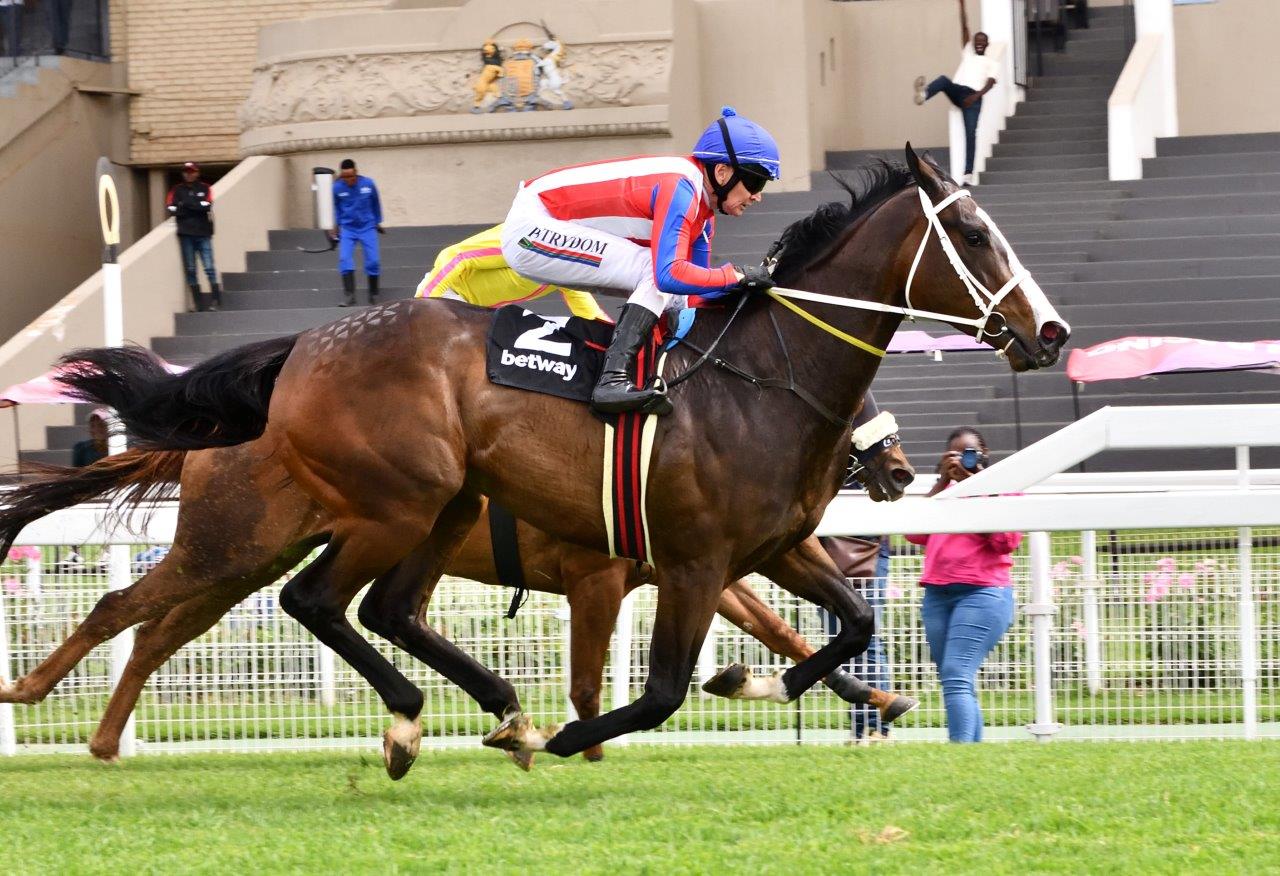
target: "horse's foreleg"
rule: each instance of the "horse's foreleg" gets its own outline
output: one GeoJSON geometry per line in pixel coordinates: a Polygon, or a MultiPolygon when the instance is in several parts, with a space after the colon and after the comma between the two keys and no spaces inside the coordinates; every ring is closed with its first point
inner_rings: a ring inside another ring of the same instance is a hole
{"type": "Polygon", "coordinates": [[[835,671],[843,664],[865,651],[874,632],[874,615],[868,603],[847,581],[814,538],[810,537],[785,554],[760,567],[759,571],[787,590],[833,612],[840,622],[840,630],[828,643],[783,673],[779,680],[782,689],[772,699],[792,700],[835,671]]]}
{"type": "MultiPolygon", "coordinates": [[[[606,563],[595,563],[599,568],[588,574],[566,574],[564,580],[571,616],[571,668],[570,697],[579,719],[586,720],[599,716],[604,663],[625,590],[627,571],[626,564],[617,560],[606,563]]],[[[588,761],[598,761],[604,758],[602,747],[596,744],[582,752],[588,761]]]]}
{"type": "MultiPolygon", "coordinates": [[[[673,714],[684,701],[700,647],[705,637],[723,586],[724,570],[701,567],[693,569],[659,567],[658,580],[659,594],[650,648],[650,669],[644,692],[635,702],[592,719],[574,721],[552,736],[543,747],[557,756],[569,756],[621,735],[657,727],[673,714]]],[[[523,745],[539,744],[527,736],[522,741],[523,745]]]]}
{"type": "MultiPolygon", "coordinates": [[[[728,586],[721,597],[718,613],[739,628],[753,636],[773,652],[799,662],[816,652],[801,635],[760,599],[745,580],[739,579],[728,586]]],[[[868,704],[877,708],[886,723],[914,708],[919,703],[913,698],[892,694],[875,688],[843,669],[838,669],[822,680],[825,685],[847,702],[861,705],[868,704]]],[[[731,698],[758,699],[772,699],[774,682],[753,677],[749,669],[735,663],[704,684],[703,689],[710,693],[731,698]]],[[[796,572],[803,574],[807,566],[802,555],[794,557],[789,554],[774,566],[773,574],[789,578],[796,572]]]]}

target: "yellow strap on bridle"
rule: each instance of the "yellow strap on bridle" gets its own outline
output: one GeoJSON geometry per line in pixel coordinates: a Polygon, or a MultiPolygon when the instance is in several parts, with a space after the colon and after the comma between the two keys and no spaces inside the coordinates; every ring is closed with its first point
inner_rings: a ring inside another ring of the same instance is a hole
{"type": "Polygon", "coordinates": [[[883,358],[886,354],[885,350],[878,348],[842,331],[802,308],[793,302],[777,294],[772,290],[768,290],[769,296],[809,322],[830,334],[860,349],[877,357],[883,358]]]}

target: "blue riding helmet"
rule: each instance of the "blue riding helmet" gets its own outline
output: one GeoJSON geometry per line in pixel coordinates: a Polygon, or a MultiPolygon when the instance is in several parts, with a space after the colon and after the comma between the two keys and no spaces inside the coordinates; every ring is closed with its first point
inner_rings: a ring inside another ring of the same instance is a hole
{"type": "Polygon", "coordinates": [[[727,164],[734,170],[731,179],[724,185],[718,185],[712,175],[710,183],[720,203],[740,181],[753,193],[758,193],[767,181],[780,179],[780,162],[777,144],[768,131],[758,124],[738,115],[732,107],[724,106],[721,112],[721,117],[707,127],[693,148],[691,155],[709,164],[727,164]]]}

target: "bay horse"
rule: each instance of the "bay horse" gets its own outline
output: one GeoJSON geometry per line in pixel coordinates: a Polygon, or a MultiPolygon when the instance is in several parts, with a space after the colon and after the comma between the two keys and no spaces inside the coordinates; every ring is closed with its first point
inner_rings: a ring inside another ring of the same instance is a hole
{"type": "MultiPolygon", "coordinates": [[[[579,718],[598,715],[604,663],[620,606],[628,592],[650,581],[649,568],[563,542],[518,520],[516,534],[524,578],[530,590],[566,595],[570,608],[571,699],[579,718]]],[[[77,469],[51,469],[44,478],[21,485],[5,495],[6,507],[0,511],[0,554],[27,523],[54,510],[116,493],[124,507],[139,507],[170,496],[165,488],[178,486],[184,469],[185,451],[132,451],[77,469]]],[[[213,626],[230,607],[270,581],[249,579],[236,588],[213,589],[176,605],[163,616],[140,626],[132,653],[89,745],[98,759],[113,761],[119,756],[119,739],[145,682],[178,649],[213,626]]],[[[743,578],[730,583],[721,596],[718,613],[775,653],[799,661],[813,652],[811,646],[757,595],[743,578]]],[[[914,478],[914,470],[894,435],[876,423],[853,432],[873,442],[867,451],[851,458],[849,479],[864,487],[873,501],[897,501],[914,478]]],[[[448,575],[501,586],[487,515],[483,515],[445,571],[448,575]]],[[[839,669],[823,682],[847,702],[877,707],[883,723],[891,722],[918,705],[915,699],[878,690],[839,669]]],[[[215,466],[225,477],[244,461],[234,448],[192,452],[192,467],[215,466]]],[[[779,569],[802,578],[822,548],[812,536],[793,550],[779,569]]],[[[733,688],[708,691],[733,698],[753,682],[748,673],[733,688]]],[[[864,425],[878,409],[869,398],[854,425],[864,425]]],[[[603,759],[603,750],[597,746],[582,752],[589,762],[603,759]]],[[[529,769],[533,758],[509,752],[520,767],[529,769]]],[[[423,601],[424,612],[433,592],[428,588],[423,601]]]]}
{"type": "MultiPolygon", "coordinates": [[[[175,544],[166,559],[128,588],[105,595],[76,630],[28,675],[0,689],[0,702],[43,696],[97,644],[203,591],[232,585],[265,567],[290,567],[321,543],[324,551],[281,590],[280,605],[370,682],[394,717],[384,736],[384,763],[393,779],[407,772],[418,752],[423,694],[350,625],[344,611],[357,592],[373,579],[358,613],[362,623],[450,678],[500,721],[484,742],[524,754],[541,749],[566,757],[620,735],[657,727],[683,703],[699,649],[726,583],[754,569],[770,577],[773,565],[811,533],[839,485],[852,418],[877,369],[881,353],[904,316],[925,315],[965,327],[1006,355],[1015,372],[1053,365],[1070,332],[993,224],[936,164],[919,158],[908,143],[905,167],[882,165],[868,190],[842,211],[831,205],[786,232],[773,276],[805,291],[749,297],[729,312],[705,312],[667,362],[671,375],[711,360],[729,375],[704,367],[671,388],[677,410],[659,425],[651,459],[647,506],[658,596],[645,692],[630,705],[556,728],[537,729],[523,712],[514,688],[421,623],[422,600],[474,526],[486,495],[557,538],[602,552],[607,546],[601,503],[604,430],[583,405],[494,385],[487,378],[485,351],[490,314],[442,299],[380,305],[318,329],[233,350],[174,377],[145,351],[125,348],[78,351],[66,381],[83,399],[114,407],[136,440],[160,449],[195,449],[253,442],[269,479],[225,485],[245,497],[264,494],[268,513],[239,533],[222,530],[216,471],[184,497],[175,544]],[[320,515],[324,531],[274,526],[269,512],[281,468],[320,515]],[[805,294],[815,302],[807,311],[791,299],[805,294]]],[[[816,560],[814,574],[788,588],[837,616],[841,629],[829,642],[752,695],[788,703],[865,649],[874,626],[870,608],[830,561],[816,560]]]]}

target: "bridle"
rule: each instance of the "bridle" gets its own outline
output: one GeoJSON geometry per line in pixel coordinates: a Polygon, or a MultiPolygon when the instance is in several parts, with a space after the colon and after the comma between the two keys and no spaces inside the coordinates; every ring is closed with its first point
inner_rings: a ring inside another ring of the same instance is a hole
{"type": "MultiPolygon", "coordinates": [[[[917,193],[928,224],[912,263],[905,288],[905,307],[779,287],[775,287],[767,292],[774,299],[816,326],[862,350],[883,357],[885,352],[832,326],[788,299],[796,299],[838,306],[900,315],[910,320],[924,319],[974,327],[976,339],[995,338],[1008,331],[1004,318],[995,308],[1016,288],[1030,278],[1030,273],[1017,258],[1007,241],[986,212],[975,204],[975,211],[993,237],[1004,246],[1012,273],[1010,279],[994,294],[968,268],[941,223],[938,214],[963,198],[971,198],[971,193],[964,189],[957,190],[935,205],[923,189],[917,185],[917,193]],[[978,317],[965,317],[921,309],[910,304],[914,279],[929,241],[936,237],[952,267],[979,311],[978,317]],[[991,331],[989,325],[993,317],[999,317],[1000,325],[998,331],[991,331]]],[[[769,259],[776,264],[777,253],[772,253],[769,259]]],[[[1004,351],[1016,340],[1011,337],[1004,351]]]]}

